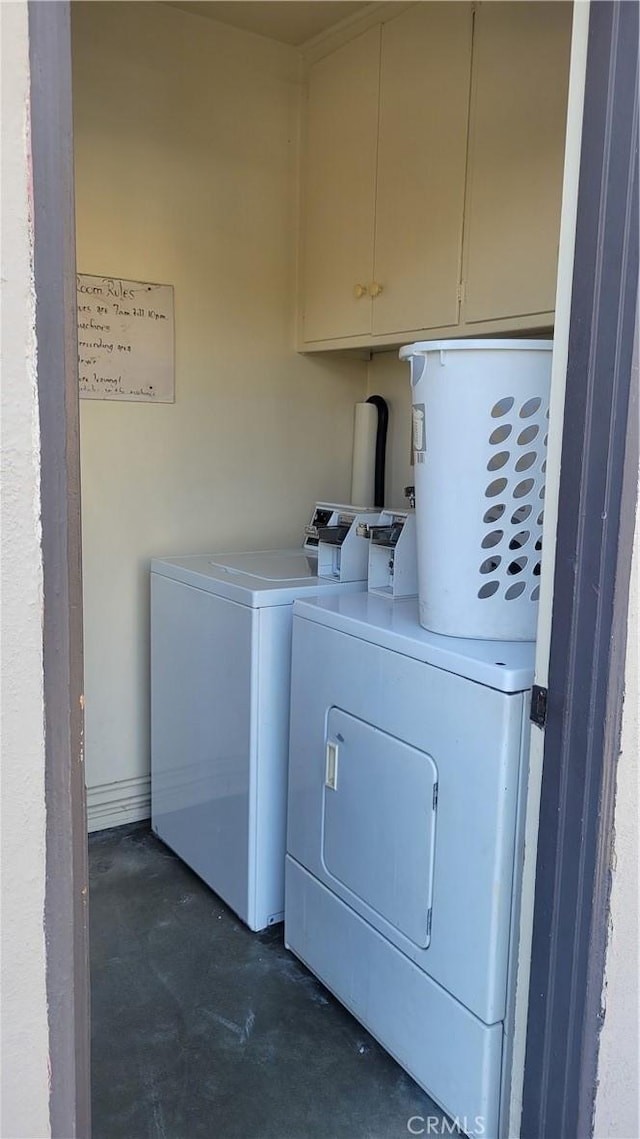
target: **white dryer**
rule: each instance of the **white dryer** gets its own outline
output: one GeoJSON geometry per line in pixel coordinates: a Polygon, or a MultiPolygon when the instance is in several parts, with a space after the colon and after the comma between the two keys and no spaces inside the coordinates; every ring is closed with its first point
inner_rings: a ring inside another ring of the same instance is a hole
{"type": "Polygon", "coordinates": [[[395,600],[364,594],[295,602],[294,610],[285,920],[285,942],[465,1131],[492,1139],[498,1134],[502,1082],[508,1065],[511,955],[518,900],[520,851],[519,819],[525,781],[530,687],[533,675],[534,645],[459,640],[430,633],[419,626],[416,600],[395,600]]]}
{"type": "MultiPolygon", "coordinates": [[[[151,777],[152,829],[255,931],[282,920],[284,913],[284,879],[292,603],[300,596],[365,590],[368,543],[362,538],[359,580],[328,580],[317,577],[317,562],[310,548],[156,559],[151,562],[151,777]]],[[[323,527],[337,510],[345,526],[377,512],[317,504],[313,520],[323,527]]],[[[317,543],[312,524],[307,533],[307,544],[317,543]]]]}

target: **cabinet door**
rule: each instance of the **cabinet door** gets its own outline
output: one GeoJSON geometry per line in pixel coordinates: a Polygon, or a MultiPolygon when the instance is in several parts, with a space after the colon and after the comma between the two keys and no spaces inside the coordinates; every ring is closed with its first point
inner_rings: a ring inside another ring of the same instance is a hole
{"type": "Polygon", "coordinates": [[[371,302],[368,292],[356,297],[357,285],[366,290],[372,281],[379,76],[380,26],[372,28],[311,67],[308,88],[304,217],[305,233],[303,279],[303,338],[308,341],[367,334],[371,331],[371,302]]]}
{"type": "Polygon", "coordinates": [[[457,324],[459,311],[458,290],[460,275],[471,60],[472,16],[470,3],[420,3],[385,24],[382,35],[379,150],[375,247],[375,281],[384,288],[373,304],[373,332],[379,334],[457,324]]]}
{"type": "Polygon", "coordinates": [[[570,3],[523,1],[479,4],[475,22],[468,191],[465,239],[465,284],[464,321],[471,322],[549,313],[554,309],[564,152],[572,10],[570,3]]]}

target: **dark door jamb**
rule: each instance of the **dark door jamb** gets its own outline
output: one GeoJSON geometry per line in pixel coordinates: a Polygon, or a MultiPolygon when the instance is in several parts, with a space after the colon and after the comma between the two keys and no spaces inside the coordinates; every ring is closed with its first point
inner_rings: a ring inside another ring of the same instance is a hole
{"type": "Polygon", "coordinates": [[[616,770],[620,739],[628,599],[638,468],[637,342],[638,230],[638,7],[636,0],[591,0],[563,440],[549,673],[549,696],[542,780],[521,1139],[585,1139],[592,1134],[609,900],[616,770]]]}

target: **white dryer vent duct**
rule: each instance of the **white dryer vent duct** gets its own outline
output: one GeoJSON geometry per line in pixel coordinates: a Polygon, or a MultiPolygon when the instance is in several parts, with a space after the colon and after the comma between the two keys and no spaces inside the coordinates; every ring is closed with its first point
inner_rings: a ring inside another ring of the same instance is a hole
{"type": "Polygon", "coordinates": [[[384,487],[386,436],[388,419],[388,409],[384,400],[378,396],[372,396],[365,402],[360,402],[355,405],[351,494],[350,500],[353,505],[384,507],[384,487]]]}

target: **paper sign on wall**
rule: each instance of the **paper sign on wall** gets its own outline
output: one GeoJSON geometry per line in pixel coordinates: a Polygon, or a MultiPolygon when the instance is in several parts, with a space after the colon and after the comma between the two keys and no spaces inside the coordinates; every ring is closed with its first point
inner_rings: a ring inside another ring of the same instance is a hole
{"type": "Polygon", "coordinates": [[[79,390],[81,398],[151,402],[175,402],[174,354],[174,305],[173,286],[133,281],[118,278],[77,274],[78,307],[79,390]]]}

